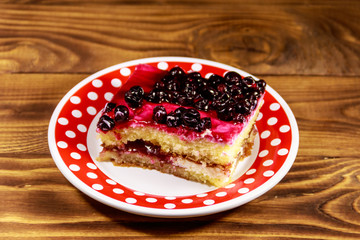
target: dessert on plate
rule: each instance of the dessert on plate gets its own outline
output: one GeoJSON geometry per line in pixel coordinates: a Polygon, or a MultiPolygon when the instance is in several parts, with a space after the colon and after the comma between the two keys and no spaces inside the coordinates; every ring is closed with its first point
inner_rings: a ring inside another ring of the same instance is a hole
{"type": "Polygon", "coordinates": [[[250,76],[242,76],[236,72],[230,71],[221,76],[214,74],[206,79],[198,72],[187,72],[178,65],[168,71],[164,71],[150,65],[139,64],[128,80],[114,96],[112,100],[105,105],[97,124],[97,128],[103,149],[99,155],[97,161],[111,161],[118,166],[140,167],[147,169],[153,169],[190,180],[217,186],[222,186],[229,182],[238,162],[250,155],[256,133],[254,124],[260,109],[265,91],[266,84],[264,80],[256,80],[250,76]]]}

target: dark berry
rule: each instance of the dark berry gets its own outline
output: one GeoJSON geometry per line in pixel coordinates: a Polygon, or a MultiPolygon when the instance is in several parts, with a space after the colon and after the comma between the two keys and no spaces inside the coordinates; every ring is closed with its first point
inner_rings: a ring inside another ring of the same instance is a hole
{"type": "Polygon", "coordinates": [[[193,109],[188,109],[182,116],[182,121],[184,125],[189,127],[191,128],[195,128],[198,124],[200,121],[200,114],[197,110],[193,109]]]}
{"type": "Polygon", "coordinates": [[[206,79],[199,77],[201,78],[198,78],[192,81],[192,82],[196,84],[197,88],[202,88],[208,85],[208,81],[206,79]]]}
{"type": "Polygon", "coordinates": [[[166,120],[166,125],[169,127],[176,127],[180,126],[181,123],[180,118],[181,117],[176,116],[174,112],[171,112],[167,115],[166,120]]]}
{"type": "Polygon", "coordinates": [[[207,99],[202,99],[194,103],[194,107],[199,110],[205,111],[209,111],[210,109],[210,105],[211,107],[210,101],[207,99]]]}
{"type": "Polygon", "coordinates": [[[221,97],[216,100],[212,103],[214,109],[219,109],[224,108],[227,104],[228,106],[229,100],[230,102],[231,97],[229,93],[225,93],[221,95],[221,97]]]}
{"type": "Polygon", "coordinates": [[[186,96],[191,97],[195,97],[197,95],[197,91],[196,90],[197,86],[193,83],[191,82],[187,82],[184,86],[182,91],[186,96]]]}
{"type": "Polygon", "coordinates": [[[165,107],[161,106],[156,106],[153,110],[153,117],[152,117],[155,122],[160,123],[166,123],[167,114],[166,111],[165,107]]]}
{"type": "Polygon", "coordinates": [[[243,114],[239,113],[235,113],[233,120],[234,122],[239,123],[244,123],[246,120],[245,116],[243,114]]]}
{"type": "Polygon", "coordinates": [[[214,74],[213,75],[212,74],[208,80],[209,84],[216,88],[220,83],[224,83],[224,78],[218,75],[214,74]]]}
{"type": "Polygon", "coordinates": [[[106,115],[102,115],[104,116],[101,116],[97,124],[97,127],[103,131],[107,131],[113,129],[115,125],[115,123],[113,119],[106,115]]]}
{"type": "Polygon", "coordinates": [[[178,98],[177,100],[178,104],[185,106],[192,106],[193,104],[193,98],[185,95],[181,94],[178,98]]]}
{"type": "Polygon", "coordinates": [[[176,91],[170,91],[168,92],[167,93],[169,102],[177,104],[175,103],[178,103],[178,99],[180,95],[180,93],[176,91]]]}
{"type": "Polygon", "coordinates": [[[233,120],[234,112],[234,107],[232,105],[228,105],[222,108],[217,109],[217,116],[220,120],[227,121],[231,121],[233,120]]]}
{"type": "Polygon", "coordinates": [[[125,93],[125,100],[127,103],[131,108],[137,108],[142,106],[142,102],[144,95],[144,90],[139,86],[134,86],[130,88],[130,90],[125,93]]]}
{"type": "Polygon", "coordinates": [[[207,86],[203,87],[200,91],[200,93],[202,97],[211,101],[215,99],[218,95],[218,91],[216,91],[213,87],[207,86]]]}
{"type": "Polygon", "coordinates": [[[252,87],[255,83],[255,81],[253,77],[249,76],[243,78],[243,81],[248,87],[252,87]]]}
{"type": "Polygon", "coordinates": [[[201,78],[201,74],[198,72],[192,72],[188,73],[186,77],[188,78],[186,79],[194,80],[198,78],[201,78]]]}
{"type": "Polygon", "coordinates": [[[208,117],[204,117],[206,118],[202,118],[199,123],[195,128],[196,131],[201,132],[207,129],[211,129],[212,125],[211,124],[211,119],[208,117]]]}
{"type": "Polygon", "coordinates": [[[224,77],[225,81],[227,85],[231,85],[232,87],[232,85],[239,86],[241,83],[242,77],[237,72],[229,71],[231,72],[227,72],[224,77]]]}
{"type": "Polygon", "coordinates": [[[236,113],[240,113],[246,115],[248,115],[251,111],[251,104],[249,103],[250,102],[245,100],[240,102],[236,104],[235,105],[235,111],[236,113]]]}
{"type": "Polygon", "coordinates": [[[170,69],[168,73],[169,75],[174,76],[184,76],[185,74],[184,70],[182,68],[178,67],[173,67],[175,68],[170,69]]]}
{"type": "Polygon", "coordinates": [[[111,102],[108,102],[105,106],[104,110],[102,110],[106,113],[112,111],[116,106],[116,104],[111,102]]]}
{"type": "Polygon", "coordinates": [[[124,122],[128,120],[129,116],[129,110],[126,106],[122,105],[117,106],[114,110],[114,117],[116,122],[124,122]]]}
{"type": "Polygon", "coordinates": [[[188,111],[187,110],[187,109],[183,107],[178,107],[180,108],[177,108],[174,112],[175,115],[181,118],[182,118],[183,114],[188,111]]]}
{"type": "Polygon", "coordinates": [[[231,90],[229,91],[232,96],[235,96],[243,94],[243,90],[239,87],[235,86],[233,86],[229,89],[231,90]]]}
{"type": "Polygon", "coordinates": [[[132,95],[134,95],[142,97],[144,96],[144,91],[142,87],[138,86],[134,86],[132,87],[131,87],[129,91],[130,91],[132,95]]]}
{"type": "Polygon", "coordinates": [[[170,80],[170,81],[166,83],[165,89],[169,91],[178,91],[180,90],[180,86],[179,82],[174,80],[170,80]]]}
{"type": "Polygon", "coordinates": [[[223,83],[220,83],[216,88],[219,93],[222,94],[228,91],[228,87],[223,83]]]}
{"type": "Polygon", "coordinates": [[[156,82],[154,86],[154,89],[164,89],[165,85],[164,82],[156,82]]]}
{"type": "Polygon", "coordinates": [[[266,82],[262,79],[261,79],[256,82],[258,89],[261,93],[264,93],[265,92],[266,82]]]}
{"type": "Polygon", "coordinates": [[[139,95],[134,94],[130,91],[129,91],[125,93],[125,100],[128,105],[132,108],[137,108],[141,106],[142,106],[142,102],[143,98],[139,95]]]}
{"type": "Polygon", "coordinates": [[[168,96],[166,92],[162,90],[158,89],[152,89],[148,95],[147,94],[146,100],[150,102],[156,103],[167,102],[168,100],[168,96]]]}

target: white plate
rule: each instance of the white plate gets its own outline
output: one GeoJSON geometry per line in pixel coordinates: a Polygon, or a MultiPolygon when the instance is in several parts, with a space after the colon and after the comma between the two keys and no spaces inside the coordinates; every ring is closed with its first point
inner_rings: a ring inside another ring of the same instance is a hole
{"type": "Polygon", "coordinates": [[[138,168],[116,167],[110,163],[98,162],[95,159],[101,149],[100,144],[96,137],[96,123],[102,109],[127,79],[136,66],[141,63],[149,64],[164,70],[177,65],[186,70],[200,71],[203,76],[213,73],[222,75],[227,71],[236,71],[245,76],[249,74],[233,67],[215,62],[200,59],[179,57],[158,57],[135,60],[116,65],[100,71],[84,79],[66,94],[55,109],[49,124],[48,138],[51,154],[57,166],[66,178],[76,187],[89,196],[105,204],[124,211],[142,215],[158,217],[191,217],[211,214],[235,208],[256,198],[268,191],[284,177],[294,162],[297,153],[299,142],[299,136],[297,124],[293,114],[284,100],[271,87],[267,86],[263,106],[256,122],[256,126],[259,132],[251,155],[238,166],[233,182],[223,188],[216,188],[186,180],[152,170],[146,170],[138,168]]]}

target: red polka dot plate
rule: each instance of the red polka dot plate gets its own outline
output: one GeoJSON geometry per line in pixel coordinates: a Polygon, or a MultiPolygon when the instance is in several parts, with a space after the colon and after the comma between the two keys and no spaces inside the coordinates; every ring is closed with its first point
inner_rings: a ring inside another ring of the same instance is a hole
{"type": "Polygon", "coordinates": [[[297,124],[294,116],[289,107],[277,92],[267,85],[263,104],[256,122],[258,132],[251,156],[239,164],[233,181],[224,187],[216,188],[186,180],[152,170],[147,170],[138,168],[116,167],[109,163],[95,161],[96,157],[101,150],[100,142],[96,137],[96,124],[102,109],[128,78],[136,66],[141,63],[149,64],[164,70],[169,69],[177,65],[188,71],[198,71],[204,76],[208,76],[213,73],[222,75],[228,71],[236,71],[245,76],[249,74],[233,67],[215,62],[200,59],[179,57],[156,57],[136,60],[119,64],[100,71],[84,79],[66,94],[55,109],[49,124],[48,137],[49,145],[52,156],[57,166],[66,178],[77,188],[92,198],[112,207],[129,212],[142,215],[158,217],[191,217],[211,214],[231,209],[246,203],[262,195],[276,185],[288,172],[294,161],[298,150],[299,136],[297,124]]]}

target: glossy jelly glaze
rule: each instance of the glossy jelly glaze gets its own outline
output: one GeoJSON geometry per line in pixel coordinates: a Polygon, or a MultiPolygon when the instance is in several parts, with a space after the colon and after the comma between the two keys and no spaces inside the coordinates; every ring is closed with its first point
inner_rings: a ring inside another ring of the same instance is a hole
{"type": "MultiPolygon", "coordinates": [[[[128,106],[129,112],[129,117],[128,121],[116,123],[114,129],[147,127],[152,127],[165,132],[179,136],[179,138],[185,141],[190,141],[202,139],[204,138],[212,142],[228,144],[231,145],[251,119],[253,118],[257,108],[260,108],[263,97],[263,95],[258,99],[258,103],[255,109],[246,117],[244,123],[235,123],[232,121],[222,121],[217,118],[216,112],[212,111],[199,111],[201,118],[207,117],[211,118],[211,123],[212,127],[202,132],[198,132],[181,126],[177,127],[169,127],[165,124],[157,124],[152,118],[153,114],[153,110],[156,106],[163,105],[168,113],[174,111],[181,106],[175,104],[166,102],[160,103],[152,103],[144,100],[142,106],[138,108],[130,108],[124,98],[125,93],[133,86],[138,85],[142,87],[145,92],[149,92],[153,88],[154,84],[160,80],[167,72],[163,71],[149,65],[140,64],[119,91],[110,102],[120,105],[128,106]]],[[[113,110],[112,111],[102,113],[114,119],[114,114],[113,110]]],[[[192,107],[184,107],[188,109],[192,107]]],[[[99,128],[98,131],[102,131],[99,128]]]]}

